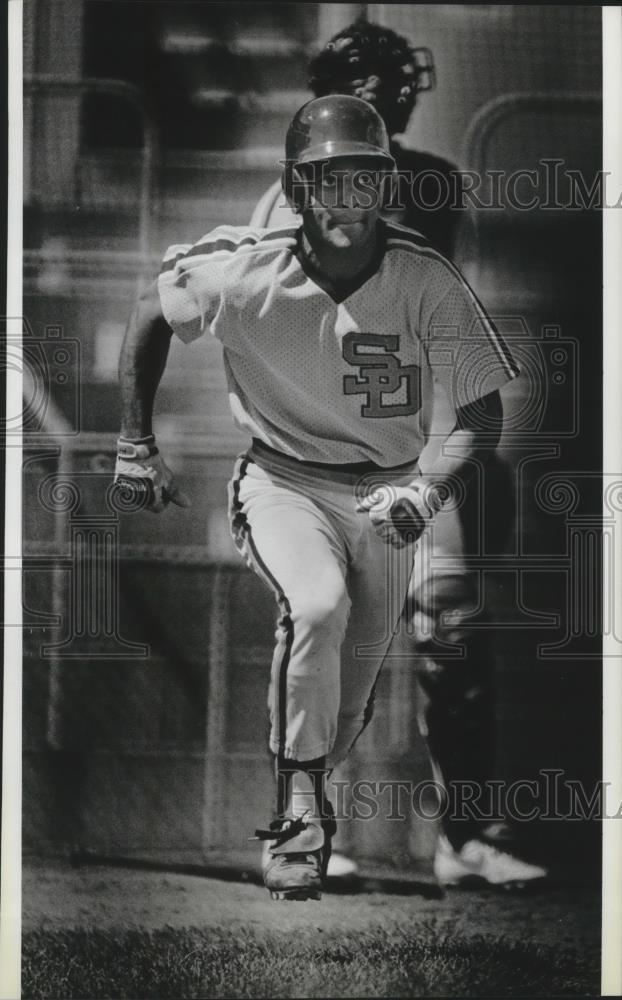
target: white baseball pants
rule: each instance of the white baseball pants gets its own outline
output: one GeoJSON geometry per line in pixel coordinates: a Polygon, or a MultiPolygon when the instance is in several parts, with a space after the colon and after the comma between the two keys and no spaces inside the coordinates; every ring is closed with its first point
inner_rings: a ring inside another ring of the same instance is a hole
{"type": "Polygon", "coordinates": [[[375,684],[405,602],[414,556],[413,545],[397,550],[383,542],[372,527],[368,514],[356,512],[357,491],[365,491],[374,483],[406,485],[419,473],[417,463],[372,473],[353,467],[329,468],[296,461],[263,449],[253,448],[239,458],[229,488],[231,528],[237,548],[278,600],[279,614],[268,701],[271,721],[270,750],[287,758],[303,762],[326,756],[328,768],[342,761],[371,718],[375,684]]]}

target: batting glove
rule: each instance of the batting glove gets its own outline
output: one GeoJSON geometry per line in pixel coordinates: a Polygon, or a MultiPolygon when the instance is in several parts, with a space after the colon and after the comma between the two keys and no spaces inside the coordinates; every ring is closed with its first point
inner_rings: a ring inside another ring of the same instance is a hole
{"type": "Polygon", "coordinates": [[[190,501],[177,487],[173,474],[161,457],[155,443],[155,437],[151,435],[140,439],[119,438],[117,444],[117,456],[114,483],[124,492],[126,500],[135,501],[135,509],[146,509],[158,514],[171,502],[181,507],[190,507],[190,501]]]}
{"type": "Polygon", "coordinates": [[[415,483],[405,487],[387,485],[374,487],[370,493],[357,503],[357,511],[368,513],[371,521],[377,532],[384,541],[396,548],[402,548],[417,542],[443,505],[443,501],[439,490],[433,485],[415,483]]]}

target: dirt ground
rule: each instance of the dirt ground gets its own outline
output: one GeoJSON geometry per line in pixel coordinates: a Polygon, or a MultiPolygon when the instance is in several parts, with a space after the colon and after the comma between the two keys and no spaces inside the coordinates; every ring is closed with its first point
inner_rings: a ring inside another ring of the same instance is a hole
{"type": "Polygon", "coordinates": [[[30,860],[23,870],[23,931],[73,929],[109,930],[127,928],[154,930],[167,927],[184,928],[252,929],[253,933],[299,934],[313,938],[338,932],[361,932],[373,928],[411,930],[433,918],[462,935],[503,935],[509,940],[531,941],[551,946],[595,947],[600,937],[600,896],[599,887],[544,887],[537,893],[519,894],[503,892],[453,890],[436,900],[414,893],[408,895],[374,892],[347,894],[325,894],[320,902],[274,903],[261,886],[191,875],[138,871],[99,865],[74,868],[62,861],[46,862],[30,860]]]}

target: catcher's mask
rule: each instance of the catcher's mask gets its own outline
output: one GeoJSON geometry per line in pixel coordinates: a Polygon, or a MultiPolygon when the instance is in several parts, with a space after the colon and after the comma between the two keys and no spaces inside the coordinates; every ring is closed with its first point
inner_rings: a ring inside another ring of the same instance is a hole
{"type": "Polygon", "coordinates": [[[381,117],[371,105],[360,98],[344,95],[328,95],[310,101],[300,108],[292,120],[286,136],[284,169],[282,176],[283,190],[291,206],[299,213],[308,205],[308,186],[309,172],[319,165],[341,158],[354,157],[369,161],[369,170],[379,170],[384,174],[392,174],[396,169],[394,159],[390,153],[388,133],[381,117]]]}

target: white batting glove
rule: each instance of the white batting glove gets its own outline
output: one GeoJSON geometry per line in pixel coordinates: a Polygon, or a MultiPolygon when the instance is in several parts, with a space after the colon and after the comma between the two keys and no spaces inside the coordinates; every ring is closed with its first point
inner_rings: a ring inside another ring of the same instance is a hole
{"type": "Polygon", "coordinates": [[[178,488],[173,474],[161,457],[155,443],[155,437],[151,435],[140,439],[131,439],[119,438],[117,444],[117,456],[114,482],[124,493],[126,498],[136,501],[136,509],[147,509],[154,513],[162,512],[170,501],[180,507],[190,507],[190,501],[178,488]]]}
{"type": "Polygon", "coordinates": [[[371,521],[377,532],[384,541],[396,548],[403,548],[416,542],[433,521],[435,514],[444,506],[440,491],[433,485],[415,483],[405,487],[386,485],[375,485],[369,494],[357,503],[357,511],[367,512],[371,521]]]}

